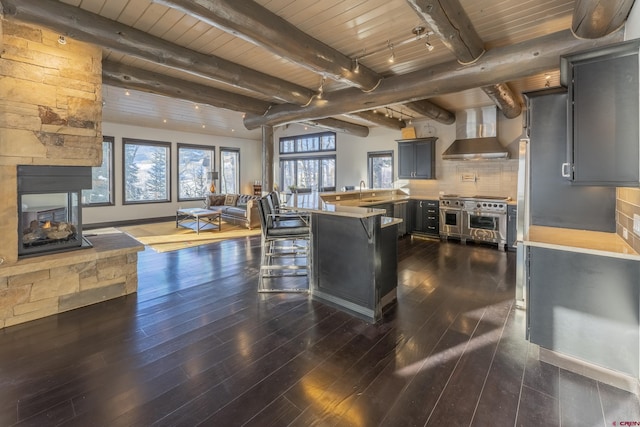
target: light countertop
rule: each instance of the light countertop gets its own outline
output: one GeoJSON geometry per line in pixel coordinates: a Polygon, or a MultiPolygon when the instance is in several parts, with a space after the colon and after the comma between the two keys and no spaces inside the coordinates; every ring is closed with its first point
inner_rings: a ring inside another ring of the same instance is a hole
{"type": "Polygon", "coordinates": [[[542,226],[531,226],[528,235],[524,240],[524,244],[528,246],[533,246],[605,256],[627,259],[640,260],[640,255],[623,239],[615,233],[602,232],[542,226]]]}
{"type": "Polygon", "coordinates": [[[382,219],[381,224],[381,228],[385,228],[394,225],[399,224],[403,222],[404,221],[400,218],[389,217],[383,216],[382,219]]]}
{"type": "Polygon", "coordinates": [[[293,195],[287,202],[287,208],[294,210],[318,213],[357,218],[365,218],[373,216],[386,214],[385,210],[381,209],[366,207],[337,204],[323,202],[317,193],[301,194],[293,195]]]}

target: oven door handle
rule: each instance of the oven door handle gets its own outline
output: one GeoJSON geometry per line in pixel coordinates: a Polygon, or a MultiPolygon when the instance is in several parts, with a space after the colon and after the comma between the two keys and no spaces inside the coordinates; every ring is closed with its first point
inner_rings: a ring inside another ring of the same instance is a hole
{"type": "Polygon", "coordinates": [[[473,215],[485,217],[497,218],[501,218],[502,216],[506,216],[506,213],[483,212],[478,211],[463,211],[469,215],[473,215]]]}

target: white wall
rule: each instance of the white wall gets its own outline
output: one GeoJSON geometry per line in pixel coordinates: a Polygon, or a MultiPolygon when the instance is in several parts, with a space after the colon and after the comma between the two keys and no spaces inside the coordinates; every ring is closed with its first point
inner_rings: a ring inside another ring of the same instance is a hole
{"type": "Polygon", "coordinates": [[[262,145],[260,140],[251,140],[210,135],[141,127],[103,122],[103,135],[115,137],[114,153],[115,157],[115,206],[103,207],[91,207],[83,208],[83,224],[95,224],[146,218],[154,218],[172,216],[178,207],[200,207],[202,202],[177,202],[177,143],[182,143],[215,146],[217,165],[220,160],[219,147],[231,147],[240,149],[240,169],[241,177],[240,181],[242,193],[252,194],[254,181],[261,180],[262,170],[262,145]],[[136,205],[123,205],[122,155],[122,138],[131,138],[147,140],[171,142],[171,202],[136,205]]]}

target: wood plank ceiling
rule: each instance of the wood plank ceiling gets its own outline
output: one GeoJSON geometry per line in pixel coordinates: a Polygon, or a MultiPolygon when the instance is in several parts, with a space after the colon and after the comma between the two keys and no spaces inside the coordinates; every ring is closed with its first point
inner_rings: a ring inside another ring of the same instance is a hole
{"type": "MultiPolygon", "coordinates": [[[[311,36],[352,58],[359,57],[360,63],[385,77],[401,75],[437,64],[455,60],[454,54],[432,35],[427,39],[435,48],[428,51],[425,37],[418,39],[411,31],[420,25],[431,31],[405,0],[256,0],[263,6],[311,36]],[[393,44],[394,62],[390,64],[391,45],[393,44]]],[[[65,3],[102,16],[204,54],[216,56],[315,91],[321,85],[321,76],[254,44],[205,23],[184,13],[149,0],[60,0],[65,3]]],[[[131,90],[127,96],[123,87],[104,86],[104,121],[210,133],[259,139],[260,130],[247,131],[242,124],[242,113],[210,107],[205,105],[131,90]]],[[[460,0],[461,5],[487,48],[506,46],[570,28],[574,4],[573,0],[460,0]]],[[[274,102],[264,95],[176,70],[154,63],[105,49],[104,59],[269,102],[274,102]]],[[[491,105],[492,101],[478,88],[431,98],[432,102],[452,111],[480,105],[491,105]]],[[[549,74],[551,87],[559,84],[557,68],[525,79],[507,82],[515,94],[544,87],[547,82],[545,74],[549,74]]],[[[402,104],[389,105],[397,117],[400,112],[404,118],[419,116],[402,104]]],[[[329,92],[345,88],[346,84],[327,79],[323,90],[329,92]]],[[[341,120],[364,123],[351,117],[338,116],[341,120]]]]}

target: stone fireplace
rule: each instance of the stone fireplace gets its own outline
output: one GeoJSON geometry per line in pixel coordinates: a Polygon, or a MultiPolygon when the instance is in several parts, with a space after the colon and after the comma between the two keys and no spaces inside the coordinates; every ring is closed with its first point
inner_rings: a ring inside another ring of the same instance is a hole
{"type": "Polygon", "coordinates": [[[101,70],[102,53],[100,48],[68,39],[64,45],[58,43],[58,35],[41,28],[0,20],[1,39],[0,54],[0,146],[0,231],[4,241],[0,248],[0,328],[6,327],[134,292],[137,288],[137,253],[144,247],[124,234],[94,237],[90,241],[94,247],[86,250],[37,252],[33,244],[43,235],[46,243],[82,245],[80,190],[86,182],[86,174],[92,167],[102,164],[102,85],[101,70]],[[71,179],[79,181],[66,189],[54,187],[62,177],[56,174],[62,170],[84,171],[71,179]],[[65,222],[58,233],[46,233],[37,226],[47,226],[47,220],[49,224],[65,222]],[[35,173],[39,181],[34,187],[28,187],[35,173]],[[29,234],[30,243],[25,245],[25,230],[29,234]],[[60,237],[71,230],[72,234],[60,237]]]}

